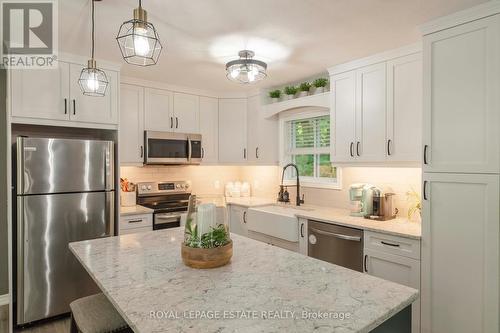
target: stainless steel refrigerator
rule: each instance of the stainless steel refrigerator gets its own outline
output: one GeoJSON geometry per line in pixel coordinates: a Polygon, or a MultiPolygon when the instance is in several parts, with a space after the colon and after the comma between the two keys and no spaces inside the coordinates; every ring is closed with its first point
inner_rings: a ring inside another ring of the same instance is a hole
{"type": "Polygon", "coordinates": [[[16,323],[19,325],[69,312],[69,303],[78,298],[97,292],[96,286],[68,248],[70,242],[110,236],[114,234],[114,146],[112,141],[104,141],[18,137],[15,150],[17,156],[16,171],[16,242],[16,323]]]}

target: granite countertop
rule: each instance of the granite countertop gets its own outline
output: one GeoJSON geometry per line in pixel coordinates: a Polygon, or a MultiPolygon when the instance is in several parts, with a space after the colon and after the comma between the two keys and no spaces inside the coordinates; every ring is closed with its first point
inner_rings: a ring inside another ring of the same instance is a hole
{"type": "Polygon", "coordinates": [[[232,234],[234,254],[230,264],[216,269],[200,270],[189,268],[182,263],[180,249],[183,234],[180,228],[70,243],[70,248],[108,298],[136,333],[167,332],[369,332],[416,300],[419,291],[410,288],[247,238],[232,234]]]}
{"type": "MultiPolygon", "coordinates": [[[[345,209],[310,205],[308,204],[297,207],[292,204],[279,204],[281,206],[286,206],[298,211],[295,215],[300,218],[334,224],[357,228],[365,230],[377,232],[415,239],[421,239],[421,223],[409,221],[405,218],[399,217],[395,219],[386,221],[378,221],[362,218],[364,217],[354,217],[349,215],[349,210],[345,209]]],[[[247,197],[245,198],[226,198],[227,204],[237,205],[249,208],[256,208],[273,204],[278,204],[275,200],[269,198],[253,197],[247,197]]]]}
{"type": "Polygon", "coordinates": [[[120,209],[120,216],[134,215],[141,214],[149,214],[153,213],[153,209],[148,208],[140,205],[134,205],[136,206],[131,206],[127,207],[121,206],[120,209]]]}

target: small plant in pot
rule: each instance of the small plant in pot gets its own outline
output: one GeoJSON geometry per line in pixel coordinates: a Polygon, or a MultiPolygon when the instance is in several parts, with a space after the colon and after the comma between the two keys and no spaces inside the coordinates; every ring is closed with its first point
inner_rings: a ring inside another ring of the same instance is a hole
{"type": "Polygon", "coordinates": [[[299,97],[303,97],[308,96],[311,86],[312,85],[308,82],[304,82],[299,85],[300,94],[299,92],[299,97]]]}
{"type": "Polygon", "coordinates": [[[273,103],[275,103],[279,101],[281,95],[281,91],[279,90],[274,90],[269,92],[269,95],[273,103]]]}
{"type": "Polygon", "coordinates": [[[293,99],[297,93],[298,92],[298,88],[294,86],[288,86],[284,88],[284,92],[287,100],[293,99]]]}
{"type": "Polygon", "coordinates": [[[326,91],[326,87],[328,83],[328,79],[324,78],[319,78],[315,80],[314,79],[313,85],[315,88],[315,93],[323,93],[326,91]]]}

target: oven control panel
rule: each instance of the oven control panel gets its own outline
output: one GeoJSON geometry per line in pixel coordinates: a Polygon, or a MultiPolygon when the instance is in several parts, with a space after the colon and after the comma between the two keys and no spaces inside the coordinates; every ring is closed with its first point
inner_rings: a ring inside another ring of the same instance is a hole
{"type": "Polygon", "coordinates": [[[161,182],[143,182],[137,183],[137,191],[139,196],[144,195],[151,195],[171,193],[183,193],[190,192],[190,182],[186,181],[165,181],[161,182]]]}

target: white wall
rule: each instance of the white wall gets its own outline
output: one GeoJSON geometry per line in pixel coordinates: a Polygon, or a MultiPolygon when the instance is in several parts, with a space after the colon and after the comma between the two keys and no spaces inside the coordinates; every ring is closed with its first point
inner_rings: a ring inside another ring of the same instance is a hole
{"type": "MultiPolygon", "coordinates": [[[[229,181],[249,181],[252,186],[252,196],[276,198],[278,193],[281,174],[281,168],[274,166],[168,166],[151,167],[121,167],[121,177],[125,177],[134,182],[143,181],[178,180],[191,180],[193,187],[193,192],[199,194],[224,194],[224,184],[229,181]],[[216,188],[216,182],[220,184],[216,188]]],[[[342,189],[338,190],[311,188],[302,187],[302,191],[305,195],[306,204],[335,207],[349,209],[348,189],[350,184],[359,182],[370,183],[382,189],[396,193],[395,204],[400,211],[399,215],[405,217],[409,204],[405,193],[413,189],[420,194],[421,168],[394,168],[372,167],[349,167],[342,169],[342,189]]],[[[294,189],[289,188],[293,198],[294,189]]]]}

